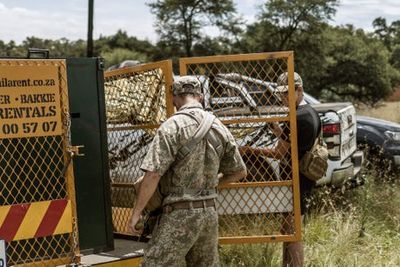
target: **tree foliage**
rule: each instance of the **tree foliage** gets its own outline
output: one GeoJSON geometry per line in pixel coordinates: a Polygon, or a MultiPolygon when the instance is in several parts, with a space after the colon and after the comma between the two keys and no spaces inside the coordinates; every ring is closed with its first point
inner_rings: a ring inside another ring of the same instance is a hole
{"type": "MultiPolygon", "coordinates": [[[[109,36],[102,36],[97,40],[95,42],[95,54],[99,55],[103,54],[107,52],[111,52],[115,49],[122,49],[131,50],[131,51],[141,55],[140,58],[146,58],[151,59],[153,54],[155,54],[156,48],[153,44],[146,40],[140,40],[135,37],[130,36],[124,31],[119,30],[116,34],[109,36]]],[[[130,59],[135,59],[134,57],[130,59]]]]}
{"type": "Polygon", "coordinates": [[[296,1],[288,0],[270,0],[272,1],[267,1],[260,16],[261,21],[266,25],[273,25],[270,29],[271,32],[274,36],[275,46],[277,50],[284,50],[288,47],[291,46],[296,39],[295,36],[301,33],[306,33],[310,31],[315,31],[318,26],[332,18],[336,11],[335,7],[339,1],[335,0],[300,0],[296,1]]]}
{"type": "Polygon", "coordinates": [[[392,91],[392,80],[397,78],[398,74],[389,63],[389,52],[381,42],[368,35],[362,30],[355,30],[351,27],[345,28],[338,28],[329,28],[325,33],[327,40],[326,44],[329,44],[325,58],[327,62],[322,72],[320,88],[316,88],[327,98],[337,100],[348,100],[352,101],[356,100],[371,105],[376,104],[379,100],[389,96],[392,91]]]}
{"type": "Polygon", "coordinates": [[[136,60],[142,62],[147,62],[149,61],[145,54],[123,48],[115,48],[108,52],[105,52],[101,53],[101,58],[102,56],[105,60],[106,65],[104,66],[107,68],[113,65],[116,65],[126,60],[136,60]]]}
{"type": "MultiPolygon", "coordinates": [[[[99,37],[94,43],[94,55],[105,57],[107,66],[120,63],[125,60],[138,60],[142,62],[171,59],[176,63],[178,57],[191,55],[202,56],[225,54],[263,52],[293,50],[295,54],[295,69],[302,75],[306,90],[317,97],[321,97],[327,100],[341,100],[358,101],[373,105],[390,94],[393,87],[400,85],[400,20],[389,23],[382,17],[377,18],[372,22],[374,33],[367,33],[350,25],[335,27],[329,25],[329,20],[334,16],[339,0],[270,0],[265,2],[255,22],[246,25],[236,14],[236,10],[232,0],[152,0],[149,5],[156,18],[156,28],[160,38],[158,42],[154,44],[147,40],[140,40],[120,30],[113,35],[99,37]],[[220,35],[215,37],[208,36],[204,29],[210,25],[220,28],[220,35]]],[[[1,56],[26,57],[28,47],[49,48],[51,57],[84,57],[86,52],[86,41],[82,40],[71,41],[65,38],[56,40],[42,39],[33,36],[27,38],[19,45],[12,41],[6,43],[0,40],[1,56]]]]}
{"type": "Polygon", "coordinates": [[[386,19],[381,17],[379,17],[374,20],[372,24],[374,28],[374,32],[377,37],[384,43],[386,47],[390,50],[396,45],[400,45],[400,20],[394,21],[389,25],[386,21],[386,19]]]}
{"type": "Polygon", "coordinates": [[[400,20],[394,21],[389,25],[386,21],[386,18],[378,17],[373,21],[374,33],[377,38],[382,41],[390,52],[391,52],[390,57],[390,62],[394,68],[400,70],[400,20]]]}
{"type": "MultiPolygon", "coordinates": [[[[390,65],[391,54],[381,40],[351,26],[337,27],[330,26],[328,22],[334,14],[338,1],[334,0],[301,0],[297,1],[285,0],[273,0],[267,1],[259,16],[259,20],[248,26],[242,42],[246,52],[293,50],[295,54],[295,68],[302,76],[305,83],[306,90],[318,97],[322,96],[327,100],[341,100],[358,101],[373,105],[379,100],[387,96],[391,93],[393,85],[398,84],[398,71],[390,65]]],[[[400,48],[396,55],[400,58],[400,48]]]]}
{"type": "Polygon", "coordinates": [[[171,47],[184,47],[184,51],[178,51],[182,54],[189,56],[193,56],[193,45],[205,35],[202,29],[207,26],[211,25],[219,27],[223,29],[233,29],[237,30],[234,25],[234,16],[236,11],[232,0],[156,0],[148,4],[153,12],[156,16],[156,29],[160,36],[163,45],[171,47]]]}
{"type": "Polygon", "coordinates": [[[67,40],[69,39],[64,38],[57,40],[42,39],[31,36],[33,37],[28,37],[23,41],[21,45],[16,45],[14,41],[11,41],[7,44],[6,44],[0,40],[0,50],[3,54],[3,56],[18,57],[26,57],[27,55],[28,48],[37,48],[48,49],[51,57],[81,57],[85,56],[86,50],[86,42],[82,40],[72,41],[67,40]]]}
{"type": "Polygon", "coordinates": [[[338,1],[330,0],[303,0],[299,1],[279,0],[271,0],[266,3],[259,15],[259,20],[248,26],[240,45],[244,52],[282,51],[287,50],[293,50],[295,53],[295,58],[296,70],[301,74],[307,85],[307,90],[316,96],[319,96],[321,69],[325,68],[326,62],[324,59],[326,52],[326,48],[324,44],[327,40],[323,33],[327,27],[331,27],[327,23],[335,13],[335,8],[338,1]]]}

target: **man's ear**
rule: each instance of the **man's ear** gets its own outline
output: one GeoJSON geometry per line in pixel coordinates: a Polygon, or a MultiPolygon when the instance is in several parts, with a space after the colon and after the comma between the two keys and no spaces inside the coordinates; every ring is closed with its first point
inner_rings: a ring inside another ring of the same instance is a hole
{"type": "Polygon", "coordinates": [[[303,93],[303,87],[302,86],[298,86],[297,89],[299,93],[303,93]]]}
{"type": "Polygon", "coordinates": [[[204,103],[204,97],[201,93],[201,95],[197,95],[196,93],[195,98],[203,107],[205,106],[204,103]]]}
{"type": "Polygon", "coordinates": [[[202,102],[204,98],[202,94],[200,95],[198,94],[194,94],[194,98],[199,102],[202,103],[202,102]]]}
{"type": "Polygon", "coordinates": [[[179,96],[174,95],[173,98],[173,104],[175,107],[179,104],[178,100],[179,102],[178,97],[179,96]]]}

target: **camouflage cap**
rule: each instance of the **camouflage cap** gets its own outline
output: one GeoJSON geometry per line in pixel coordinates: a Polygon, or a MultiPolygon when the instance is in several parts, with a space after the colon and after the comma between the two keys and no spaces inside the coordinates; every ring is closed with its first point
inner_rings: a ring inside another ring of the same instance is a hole
{"type": "Polygon", "coordinates": [[[200,81],[194,76],[181,76],[174,79],[173,88],[173,95],[178,95],[188,93],[200,95],[202,94],[200,81]]]}
{"type": "MultiPolygon", "coordinates": [[[[277,85],[278,85],[275,90],[276,93],[283,93],[288,91],[288,72],[285,72],[278,76],[277,85]]],[[[297,86],[303,86],[303,82],[301,77],[298,73],[294,72],[294,85],[297,86]]]]}

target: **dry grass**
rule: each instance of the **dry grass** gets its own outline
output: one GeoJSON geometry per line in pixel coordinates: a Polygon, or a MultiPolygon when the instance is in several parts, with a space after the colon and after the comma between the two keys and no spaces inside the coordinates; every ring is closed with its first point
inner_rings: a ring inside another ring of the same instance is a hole
{"type": "MultiPolygon", "coordinates": [[[[318,189],[310,201],[311,213],[308,217],[303,228],[303,237],[305,244],[305,266],[316,267],[357,266],[375,267],[400,266],[400,174],[391,177],[382,166],[378,165],[372,160],[367,162],[363,172],[366,182],[364,186],[350,189],[343,188],[339,189],[334,189],[327,187],[318,189]]],[[[273,244],[231,245],[222,247],[220,252],[222,266],[281,266],[281,244],[273,244]]],[[[400,123],[400,102],[387,102],[374,109],[359,109],[358,114],[379,118],[400,123]]]]}
{"type": "Polygon", "coordinates": [[[400,123],[400,101],[396,102],[384,102],[381,104],[379,104],[376,108],[372,108],[364,106],[359,106],[357,109],[357,114],[367,116],[374,117],[400,123]]]}
{"type": "MultiPolygon", "coordinates": [[[[400,255],[398,251],[400,244],[400,186],[399,179],[384,182],[380,181],[374,170],[367,173],[368,180],[364,186],[353,189],[346,189],[319,188],[311,200],[311,212],[303,228],[303,237],[305,244],[305,266],[331,267],[338,266],[400,266],[400,255]]],[[[220,249],[221,262],[223,266],[281,266],[281,244],[260,244],[226,245],[220,249]]]]}
{"type": "Polygon", "coordinates": [[[315,209],[311,215],[305,228],[306,258],[306,266],[400,266],[400,255],[397,250],[400,245],[400,237],[399,233],[400,227],[400,194],[399,190],[400,186],[398,182],[385,182],[377,181],[377,177],[369,173],[367,184],[362,187],[346,191],[333,192],[331,201],[332,205],[321,210],[315,209]]]}

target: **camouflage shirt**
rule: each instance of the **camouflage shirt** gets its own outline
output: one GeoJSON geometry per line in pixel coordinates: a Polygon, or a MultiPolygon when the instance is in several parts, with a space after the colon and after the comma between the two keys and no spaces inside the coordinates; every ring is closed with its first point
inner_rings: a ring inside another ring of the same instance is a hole
{"type": "MultiPolygon", "coordinates": [[[[217,173],[230,174],[246,169],[245,165],[240,155],[233,137],[227,128],[217,119],[213,123],[211,130],[217,136],[223,147],[221,155],[220,156],[207,139],[204,139],[197,144],[194,150],[181,161],[176,161],[176,155],[179,150],[194,134],[199,124],[192,118],[184,114],[180,114],[171,117],[161,125],[157,131],[149,150],[141,166],[142,171],[150,171],[157,172],[161,177],[160,181],[161,191],[164,196],[164,205],[179,201],[207,199],[216,197],[216,193],[204,194],[200,193],[206,189],[215,189],[218,184],[217,173]],[[181,189],[184,191],[178,194],[175,189],[181,189]]],[[[201,120],[205,112],[202,108],[201,104],[196,102],[184,105],[180,110],[188,109],[194,115],[201,120]]]]}

